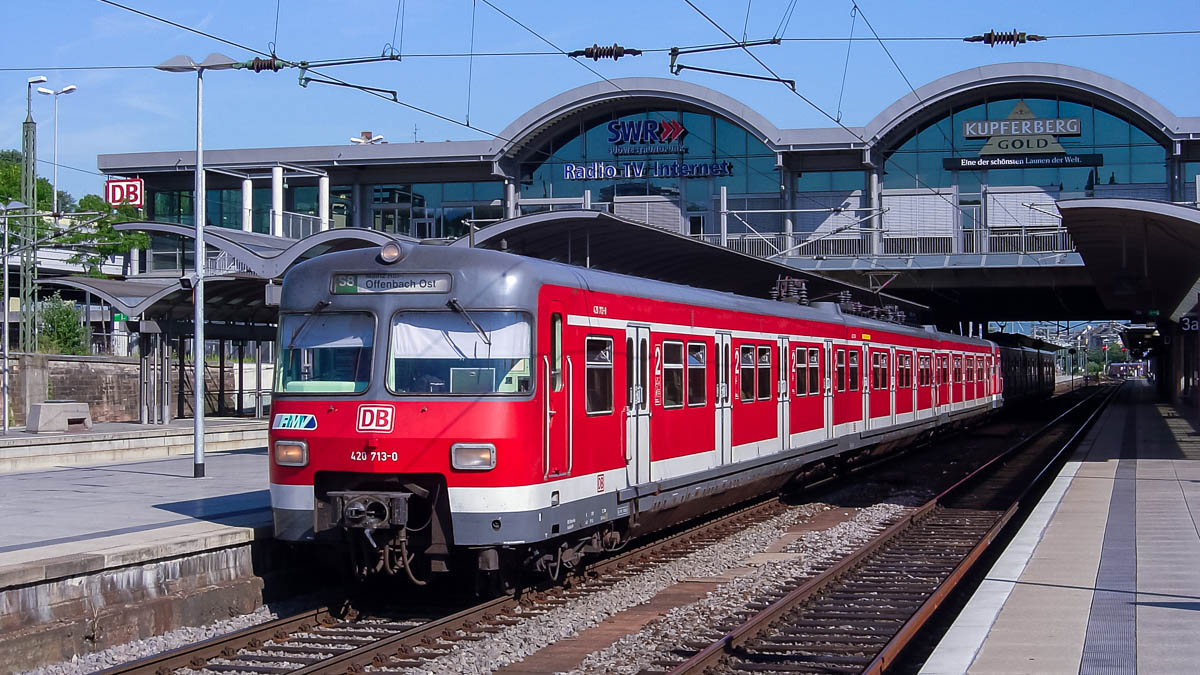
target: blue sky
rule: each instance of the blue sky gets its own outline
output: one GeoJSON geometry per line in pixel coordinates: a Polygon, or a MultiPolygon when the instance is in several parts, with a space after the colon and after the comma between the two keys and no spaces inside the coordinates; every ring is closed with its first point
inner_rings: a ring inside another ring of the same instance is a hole
{"type": "MultiPolygon", "coordinates": [[[[19,148],[27,77],[46,74],[55,89],[74,83],[79,91],[59,99],[59,164],[95,171],[97,154],[190,148],[194,146],[194,77],[148,69],[51,71],[48,67],[157,64],[179,53],[199,58],[216,51],[241,60],[254,54],[90,0],[52,0],[36,3],[5,1],[6,38],[0,45],[0,69],[0,87],[0,148],[19,148]]],[[[397,90],[402,100],[459,120],[469,119],[477,127],[497,133],[523,112],[556,93],[599,78],[565,56],[476,57],[468,88],[469,59],[413,55],[470,51],[472,6],[475,12],[474,51],[548,51],[552,48],[479,0],[404,0],[404,27],[394,43],[408,56],[401,61],[334,68],[327,72],[348,81],[397,90]]],[[[215,72],[205,78],[205,147],[216,148],[343,144],[367,128],[393,142],[424,140],[483,138],[482,134],[355,91],[320,85],[298,86],[295,70],[277,73],[215,72]]],[[[1189,36],[1052,40],[1037,44],[991,48],[957,41],[888,42],[889,50],[914,86],[972,66],[1009,61],[1048,61],[1089,68],[1130,83],[1181,116],[1200,115],[1200,89],[1187,82],[1200,53],[1200,35],[1189,36]]],[[[281,0],[276,38],[276,0],[208,0],[204,2],[121,0],[126,4],[264,51],[275,38],[279,56],[293,61],[378,55],[393,39],[396,0],[281,0]]],[[[863,13],[881,36],[962,36],[1012,28],[1045,35],[1200,29],[1193,1],[1095,2],[1012,1],[1003,3],[858,0],[863,13]]],[[[567,51],[596,43],[653,49],[726,41],[723,35],[682,0],[562,2],[491,0],[496,5],[567,51]]],[[[835,42],[791,42],[754,51],[782,76],[796,80],[798,90],[831,113],[837,112],[851,21],[850,1],[799,2],[784,37],[842,37],[835,42]]],[[[853,42],[841,107],[843,123],[861,126],[909,89],[877,42],[853,42]]],[[[717,89],[749,105],[780,127],[827,127],[833,124],[780,85],[685,71],[680,78],[717,89]]],[[[693,0],[733,35],[767,39],[775,33],[788,0],[751,0],[748,22],[746,1],[693,0]]],[[[670,78],[667,54],[659,52],[614,61],[586,62],[606,77],[653,76],[670,78]]],[[[744,53],[731,51],[681,57],[680,63],[759,74],[765,73],[744,53]]],[[[39,159],[51,159],[52,100],[35,94],[34,115],[39,124],[39,159]]],[[[60,167],[59,186],[77,196],[102,190],[101,176],[60,167]]],[[[856,37],[871,36],[860,15],[853,26],[856,37]]],[[[42,163],[41,174],[50,177],[52,167],[42,163]]]]}

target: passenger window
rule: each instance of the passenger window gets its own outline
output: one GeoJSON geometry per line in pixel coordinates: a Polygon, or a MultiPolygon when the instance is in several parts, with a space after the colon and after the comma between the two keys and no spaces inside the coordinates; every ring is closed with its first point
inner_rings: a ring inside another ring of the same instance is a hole
{"type": "Polygon", "coordinates": [[[808,390],[809,394],[821,394],[820,377],[820,358],[821,350],[818,348],[808,349],[809,366],[808,373],[808,390]]]}
{"type": "Polygon", "coordinates": [[[842,392],[846,391],[846,374],[845,349],[838,349],[836,352],[836,387],[838,392],[842,392]]]}
{"type": "Polygon", "coordinates": [[[759,400],[765,400],[770,398],[771,394],[771,351],[770,347],[760,346],[758,349],[758,373],[757,392],[759,400]]]}
{"type": "Polygon", "coordinates": [[[613,339],[605,337],[588,337],[585,344],[586,360],[585,370],[586,392],[586,413],[591,414],[607,414],[613,412],[613,339]]]}
{"type": "Polygon", "coordinates": [[[551,384],[554,391],[561,391],[563,385],[562,370],[562,364],[563,356],[562,343],[563,339],[562,332],[562,315],[558,313],[552,314],[551,323],[552,342],[551,349],[551,384]]]}
{"type": "Polygon", "coordinates": [[[806,389],[808,383],[807,372],[807,351],[803,348],[799,348],[794,351],[795,383],[794,391],[796,396],[803,396],[808,393],[806,389]]]}
{"type": "Polygon", "coordinates": [[[849,362],[849,390],[854,392],[859,390],[859,359],[860,353],[858,349],[851,349],[848,356],[849,362]]]}
{"type": "Polygon", "coordinates": [[[632,338],[627,338],[626,345],[625,373],[626,379],[627,392],[626,407],[631,408],[636,404],[635,397],[635,388],[634,375],[635,371],[634,360],[634,342],[632,338]]]}
{"type": "Polygon", "coordinates": [[[681,408],[683,404],[684,369],[683,358],[683,344],[679,342],[663,342],[663,408],[681,408]]]}
{"type": "Polygon", "coordinates": [[[740,394],[742,402],[752,402],[754,399],[755,388],[754,384],[755,366],[755,355],[753,346],[742,346],[740,349],[740,394]]]}
{"type": "Polygon", "coordinates": [[[647,388],[649,380],[649,362],[648,343],[647,339],[643,338],[640,341],[640,350],[639,355],[641,371],[641,378],[640,382],[642,389],[642,395],[639,402],[641,410],[647,410],[649,402],[649,397],[647,388]]]}
{"type": "Polygon", "coordinates": [[[687,348],[687,401],[689,406],[704,406],[706,402],[706,381],[707,372],[706,345],[702,343],[688,343],[687,348]]]}

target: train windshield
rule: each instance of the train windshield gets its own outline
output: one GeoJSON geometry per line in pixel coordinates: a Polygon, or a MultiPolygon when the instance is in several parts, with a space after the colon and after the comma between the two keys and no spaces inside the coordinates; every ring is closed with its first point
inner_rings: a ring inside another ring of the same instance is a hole
{"type": "Polygon", "coordinates": [[[526,315],[516,312],[486,311],[401,312],[392,321],[388,386],[392,392],[400,394],[462,394],[466,395],[523,394],[532,390],[531,357],[531,325],[526,315]]]}
{"type": "Polygon", "coordinates": [[[276,389],[282,393],[320,394],[341,393],[362,393],[368,389],[372,359],[374,321],[371,315],[364,313],[313,313],[284,315],[280,325],[280,351],[276,389]]]}

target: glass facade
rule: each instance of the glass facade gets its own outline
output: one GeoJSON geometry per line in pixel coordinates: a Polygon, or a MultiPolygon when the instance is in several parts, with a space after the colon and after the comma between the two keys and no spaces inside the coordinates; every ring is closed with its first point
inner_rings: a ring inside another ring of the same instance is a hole
{"type": "MultiPolygon", "coordinates": [[[[232,189],[210,189],[206,191],[205,218],[207,227],[220,227],[240,230],[242,226],[242,193],[240,188],[232,189]]],[[[193,190],[153,191],[151,219],[158,221],[192,225],[194,217],[193,190]]],[[[271,188],[253,188],[252,228],[254,232],[270,233],[271,188]]],[[[315,204],[312,213],[316,212],[315,204]]]]}
{"type": "Polygon", "coordinates": [[[503,182],[457,182],[452,183],[404,184],[384,184],[372,186],[370,227],[383,232],[425,238],[460,237],[469,231],[469,220],[475,220],[478,226],[484,226],[503,217],[503,182]]]}
{"type": "Polygon", "coordinates": [[[1064,196],[1091,196],[1097,185],[1166,184],[1166,150],[1138,127],[1096,106],[1065,99],[1033,98],[1000,98],[946,110],[947,114],[916,131],[887,156],[883,184],[884,189],[925,187],[942,188],[957,187],[960,192],[979,192],[982,186],[1052,186],[1064,196]],[[990,141],[988,137],[968,138],[963,135],[963,121],[1006,120],[1022,101],[1037,119],[1079,118],[1079,135],[1058,135],[1053,137],[1068,155],[1101,155],[1102,165],[1064,168],[1012,168],[985,170],[953,171],[943,168],[943,158],[977,157],[990,141]]]}
{"type": "MultiPolygon", "coordinates": [[[[560,126],[554,137],[530,153],[520,167],[520,197],[522,214],[551,209],[550,200],[581,200],[589,190],[593,207],[685,233],[697,234],[718,232],[713,202],[722,186],[742,201],[729,208],[779,208],[780,182],[775,153],[738,125],[716,115],[677,108],[640,108],[584,118],[560,126]]],[[[758,229],[779,232],[782,221],[777,214],[758,214],[748,220],[758,229]]],[[[730,232],[748,231],[737,218],[729,219],[730,232]]]]}

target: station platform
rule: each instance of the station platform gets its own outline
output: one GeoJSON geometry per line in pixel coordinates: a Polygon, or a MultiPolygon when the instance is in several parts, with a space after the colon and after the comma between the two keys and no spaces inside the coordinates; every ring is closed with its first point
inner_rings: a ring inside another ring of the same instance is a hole
{"type": "MultiPolygon", "coordinates": [[[[11,429],[8,435],[0,437],[0,474],[66,466],[76,466],[158,459],[191,454],[193,445],[193,421],[189,418],[174,420],[164,425],[147,425],[129,422],[114,422],[96,423],[91,430],[30,434],[20,427],[11,429]]],[[[205,435],[206,450],[212,453],[256,447],[266,447],[268,432],[267,419],[249,419],[207,417],[205,435]]]]}
{"type": "Polygon", "coordinates": [[[266,447],[206,455],[206,479],[193,478],[192,457],[86,467],[74,467],[0,475],[0,589],[88,572],[168,558],[249,541],[272,534],[266,447]]]}
{"type": "Polygon", "coordinates": [[[96,466],[75,466],[0,475],[0,652],[0,672],[17,672],[186,626],[195,626],[253,611],[266,599],[275,580],[290,572],[291,557],[272,537],[267,448],[258,447],[206,455],[206,478],[194,479],[191,456],[96,466]]]}
{"type": "Polygon", "coordinates": [[[1066,673],[1131,672],[1164,673],[1194,672],[1200,659],[1200,534],[1200,422],[1191,411],[1157,401],[1154,386],[1143,379],[1127,381],[1075,451],[922,668],[921,673],[941,675],[956,673],[1066,673]]]}

